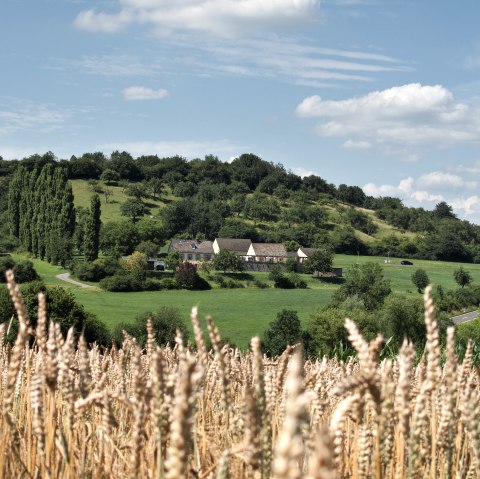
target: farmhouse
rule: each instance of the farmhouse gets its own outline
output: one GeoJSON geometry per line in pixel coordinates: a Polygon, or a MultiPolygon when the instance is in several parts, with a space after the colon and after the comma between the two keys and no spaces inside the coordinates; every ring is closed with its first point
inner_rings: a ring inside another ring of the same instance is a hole
{"type": "Polygon", "coordinates": [[[222,250],[228,250],[236,254],[246,260],[248,253],[250,247],[252,243],[250,239],[224,238],[216,238],[213,243],[213,250],[216,255],[222,250]]]}
{"type": "Polygon", "coordinates": [[[213,257],[214,253],[213,243],[210,241],[195,239],[197,240],[181,239],[173,239],[169,245],[168,252],[178,251],[181,260],[195,263],[201,261],[211,261],[213,257]]]}
{"type": "Polygon", "coordinates": [[[266,263],[284,263],[287,258],[287,252],[285,247],[283,244],[271,243],[252,243],[249,248],[247,255],[248,261],[252,261],[266,263]]]}
{"type": "Polygon", "coordinates": [[[299,263],[303,263],[310,256],[316,251],[316,248],[310,248],[300,247],[297,252],[298,261],[299,263]]]}

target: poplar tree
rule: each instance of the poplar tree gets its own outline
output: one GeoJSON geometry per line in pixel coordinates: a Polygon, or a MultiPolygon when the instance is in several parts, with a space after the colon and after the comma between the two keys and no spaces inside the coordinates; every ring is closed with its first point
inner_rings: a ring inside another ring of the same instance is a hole
{"type": "Polygon", "coordinates": [[[91,262],[98,258],[101,221],[100,219],[101,215],[101,204],[99,196],[96,194],[92,196],[89,215],[86,221],[84,236],[84,249],[85,261],[91,262]]]}

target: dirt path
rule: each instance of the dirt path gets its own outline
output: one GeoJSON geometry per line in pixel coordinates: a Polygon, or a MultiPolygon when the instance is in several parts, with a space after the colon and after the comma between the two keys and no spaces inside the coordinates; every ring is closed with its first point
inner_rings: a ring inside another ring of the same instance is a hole
{"type": "Polygon", "coordinates": [[[70,273],[63,273],[61,274],[56,275],[56,278],[82,288],[87,289],[92,289],[95,287],[93,286],[76,281],[70,278],[70,273]]]}

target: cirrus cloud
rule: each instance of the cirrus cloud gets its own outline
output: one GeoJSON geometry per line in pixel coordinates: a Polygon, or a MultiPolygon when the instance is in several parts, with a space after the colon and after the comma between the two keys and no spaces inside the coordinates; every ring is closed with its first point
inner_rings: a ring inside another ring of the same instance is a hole
{"type": "Polygon", "coordinates": [[[128,101],[145,100],[154,100],[166,98],[169,94],[168,90],[162,89],[153,89],[145,87],[137,86],[133,86],[123,90],[123,95],[124,99],[128,101]]]}
{"type": "Polygon", "coordinates": [[[170,0],[119,0],[120,10],[114,13],[97,12],[93,9],[81,11],[74,21],[74,25],[81,29],[111,33],[116,32],[131,24],[151,24],[159,33],[164,35],[179,30],[194,30],[226,37],[237,36],[263,29],[269,31],[297,26],[304,27],[306,23],[318,22],[320,0],[276,0],[275,2],[267,0],[178,0],[174,2],[170,0]]]}
{"type": "Polygon", "coordinates": [[[391,150],[392,146],[401,147],[403,155],[406,147],[433,144],[443,147],[461,143],[479,142],[480,138],[480,123],[478,117],[479,111],[463,103],[457,103],[449,90],[440,85],[431,86],[414,83],[379,91],[372,92],[364,96],[351,98],[344,100],[324,100],[318,95],[307,97],[296,107],[296,115],[301,118],[316,118],[321,119],[315,130],[321,137],[335,137],[344,139],[343,146],[347,148],[378,147],[391,150]]]}

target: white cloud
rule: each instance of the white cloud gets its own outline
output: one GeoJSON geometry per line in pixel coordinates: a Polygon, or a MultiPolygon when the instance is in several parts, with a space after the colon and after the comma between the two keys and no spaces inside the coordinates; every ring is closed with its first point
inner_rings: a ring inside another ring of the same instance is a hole
{"type": "Polygon", "coordinates": [[[129,101],[136,100],[153,100],[166,98],[169,94],[167,90],[163,89],[153,89],[145,87],[136,86],[132,86],[123,90],[123,95],[125,100],[129,101]]]}
{"type": "Polygon", "coordinates": [[[455,102],[452,93],[440,85],[431,86],[414,83],[373,92],[361,97],[357,97],[344,100],[324,100],[318,95],[307,97],[296,107],[296,114],[301,118],[318,118],[322,121],[315,127],[319,136],[345,138],[344,147],[366,144],[383,148],[394,146],[402,147],[402,153],[406,154],[405,145],[434,144],[441,147],[468,142],[478,142],[480,138],[479,110],[471,108],[467,105],[455,102]]]}
{"type": "Polygon", "coordinates": [[[130,24],[150,24],[162,34],[180,30],[193,30],[226,37],[237,36],[261,30],[268,31],[294,27],[304,28],[306,24],[319,21],[319,14],[320,0],[179,0],[175,1],[167,0],[119,0],[120,9],[115,13],[98,12],[93,9],[82,11],[74,21],[74,25],[79,28],[91,31],[100,31],[108,33],[116,32],[130,24]]]}
{"type": "Polygon", "coordinates": [[[317,174],[311,170],[306,169],[302,167],[295,167],[290,170],[295,174],[303,178],[308,176],[315,175],[317,174]]]}
{"type": "Polygon", "coordinates": [[[432,209],[439,201],[445,201],[452,206],[455,212],[458,216],[480,224],[480,198],[474,194],[469,196],[465,194],[469,189],[476,189],[478,185],[476,181],[472,181],[467,177],[452,174],[438,171],[423,174],[416,178],[408,177],[400,181],[398,185],[386,184],[378,185],[372,182],[364,185],[363,189],[367,195],[376,197],[385,196],[391,196],[401,198],[407,206],[423,207],[427,209],[432,209]]]}
{"type": "Polygon", "coordinates": [[[151,75],[159,71],[161,67],[153,63],[146,65],[130,55],[97,55],[89,56],[85,55],[76,60],[57,59],[53,65],[49,65],[45,68],[60,70],[65,70],[75,68],[80,72],[84,74],[106,76],[106,77],[123,76],[142,76],[151,75]]]}
{"type": "Polygon", "coordinates": [[[180,155],[189,159],[201,157],[208,154],[212,154],[217,156],[224,161],[237,156],[242,152],[250,149],[249,146],[236,144],[228,140],[204,141],[190,141],[147,141],[141,142],[137,141],[131,142],[120,142],[97,145],[95,148],[108,154],[115,150],[126,151],[135,156],[156,154],[163,157],[168,156],[180,155]]]}
{"type": "Polygon", "coordinates": [[[11,134],[18,131],[27,130],[34,130],[41,133],[47,133],[55,130],[61,127],[75,112],[69,108],[60,108],[56,106],[48,104],[39,104],[19,99],[8,98],[0,100],[0,136],[11,134]]]}
{"type": "Polygon", "coordinates": [[[371,148],[371,143],[367,141],[360,141],[348,140],[343,143],[343,148],[348,149],[366,150],[371,148]]]}

